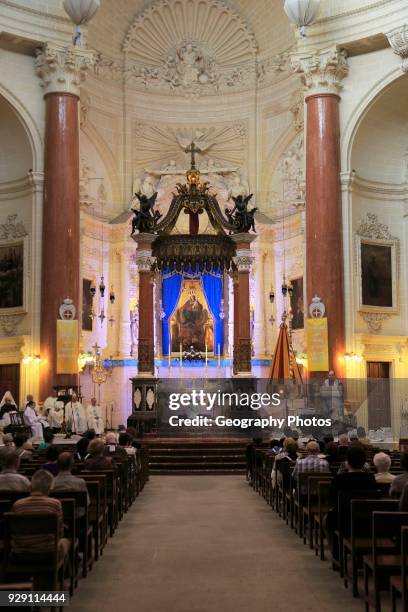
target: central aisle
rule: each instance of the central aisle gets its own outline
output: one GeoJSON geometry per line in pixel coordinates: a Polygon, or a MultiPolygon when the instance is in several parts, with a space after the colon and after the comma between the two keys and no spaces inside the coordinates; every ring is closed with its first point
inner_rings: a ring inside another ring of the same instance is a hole
{"type": "Polygon", "coordinates": [[[243,476],[153,476],[109,542],[102,557],[85,580],[81,582],[69,609],[73,612],[215,612],[284,612],[298,609],[304,612],[317,609],[343,612],[346,604],[348,612],[362,611],[362,601],[354,601],[350,592],[346,592],[338,575],[333,573],[329,564],[320,562],[247,484],[243,476]]]}

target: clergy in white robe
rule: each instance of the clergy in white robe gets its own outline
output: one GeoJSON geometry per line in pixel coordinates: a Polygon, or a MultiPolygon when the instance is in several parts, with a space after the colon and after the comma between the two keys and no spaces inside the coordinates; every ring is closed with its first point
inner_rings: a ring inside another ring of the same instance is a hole
{"type": "Polygon", "coordinates": [[[46,398],[43,404],[42,411],[42,415],[46,417],[48,417],[51,409],[55,407],[55,403],[58,399],[58,395],[56,390],[54,389],[49,397],[46,398]]]}
{"type": "Polygon", "coordinates": [[[29,401],[24,411],[24,420],[27,426],[29,426],[31,429],[32,436],[38,438],[43,439],[43,428],[49,427],[47,420],[37,414],[36,405],[34,401],[29,401]]]}
{"type": "Polygon", "coordinates": [[[92,398],[91,403],[87,409],[87,419],[88,429],[93,429],[97,435],[102,435],[104,432],[104,427],[101,409],[97,403],[96,398],[92,398]]]}
{"type": "Polygon", "coordinates": [[[47,398],[49,399],[53,399],[53,404],[49,403],[49,408],[47,409],[48,417],[48,421],[51,427],[54,431],[58,431],[62,428],[64,416],[64,405],[63,401],[59,400],[56,398],[47,398]]]}
{"type": "Polygon", "coordinates": [[[87,422],[85,410],[81,402],[78,401],[78,397],[73,393],[71,401],[66,404],[65,409],[65,417],[67,425],[68,430],[72,431],[73,433],[82,434],[87,430],[87,422]]]}

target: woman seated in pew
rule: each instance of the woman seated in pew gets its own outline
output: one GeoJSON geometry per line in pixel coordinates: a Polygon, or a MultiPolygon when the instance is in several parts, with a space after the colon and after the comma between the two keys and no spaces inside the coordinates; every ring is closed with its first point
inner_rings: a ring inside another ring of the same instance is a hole
{"type": "Polygon", "coordinates": [[[101,470],[113,468],[114,464],[112,457],[106,456],[104,455],[105,449],[105,445],[103,441],[99,438],[94,438],[90,443],[88,447],[89,456],[85,462],[85,470],[101,470]]]}
{"type": "Polygon", "coordinates": [[[113,431],[106,434],[105,445],[105,455],[108,457],[112,457],[112,459],[127,459],[127,453],[125,449],[118,443],[116,435],[113,431]]]}
{"type": "Polygon", "coordinates": [[[398,498],[401,494],[406,484],[408,484],[408,452],[405,451],[401,453],[400,460],[400,464],[403,471],[402,473],[396,476],[391,485],[390,490],[390,496],[398,498]]]}
{"type": "Polygon", "coordinates": [[[375,479],[377,483],[382,484],[387,484],[392,483],[396,476],[390,473],[391,461],[390,456],[383,452],[380,452],[373,456],[373,463],[376,469],[375,479]]]}

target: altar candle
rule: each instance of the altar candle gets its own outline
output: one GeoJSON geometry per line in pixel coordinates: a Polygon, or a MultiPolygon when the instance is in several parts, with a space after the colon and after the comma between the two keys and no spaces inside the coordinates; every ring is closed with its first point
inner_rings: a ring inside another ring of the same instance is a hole
{"type": "Polygon", "coordinates": [[[221,359],[220,344],[218,344],[218,365],[220,368],[221,364],[221,359]]]}
{"type": "Polygon", "coordinates": [[[172,345],[172,339],[171,332],[170,330],[169,339],[169,344],[168,361],[168,366],[170,369],[171,365],[171,361],[172,345]]]}
{"type": "Polygon", "coordinates": [[[207,368],[208,356],[208,351],[207,342],[205,345],[205,364],[207,368]]]}
{"type": "Polygon", "coordinates": [[[182,343],[180,343],[180,367],[182,367],[182,343]]]}

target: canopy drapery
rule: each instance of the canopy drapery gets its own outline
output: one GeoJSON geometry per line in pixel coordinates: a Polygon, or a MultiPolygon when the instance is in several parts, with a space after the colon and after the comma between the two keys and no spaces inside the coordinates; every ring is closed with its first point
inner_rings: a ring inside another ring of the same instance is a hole
{"type": "Polygon", "coordinates": [[[285,322],[282,322],[281,324],[273,359],[270,376],[270,379],[278,383],[284,383],[288,381],[292,381],[296,383],[302,383],[302,379],[299,367],[289,340],[288,328],[285,322]]]}
{"type": "Polygon", "coordinates": [[[195,280],[200,280],[203,291],[205,297],[211,314],[214,320],[214,352],[222,354],[223,350],[224,339],[223,320],[221,316],[221,312],[223,289],[223,274],[221,268],[203,273],[199,272],[197,267],[194,272],[190,266],[187,271],[176,272],[166,268],[162,273],[162,305],[163,309],[162,328],[162,352],[163,356],[168,356],[170,351],[170,320],[176,309],[181,292],[184,279],[195,280]]]}

